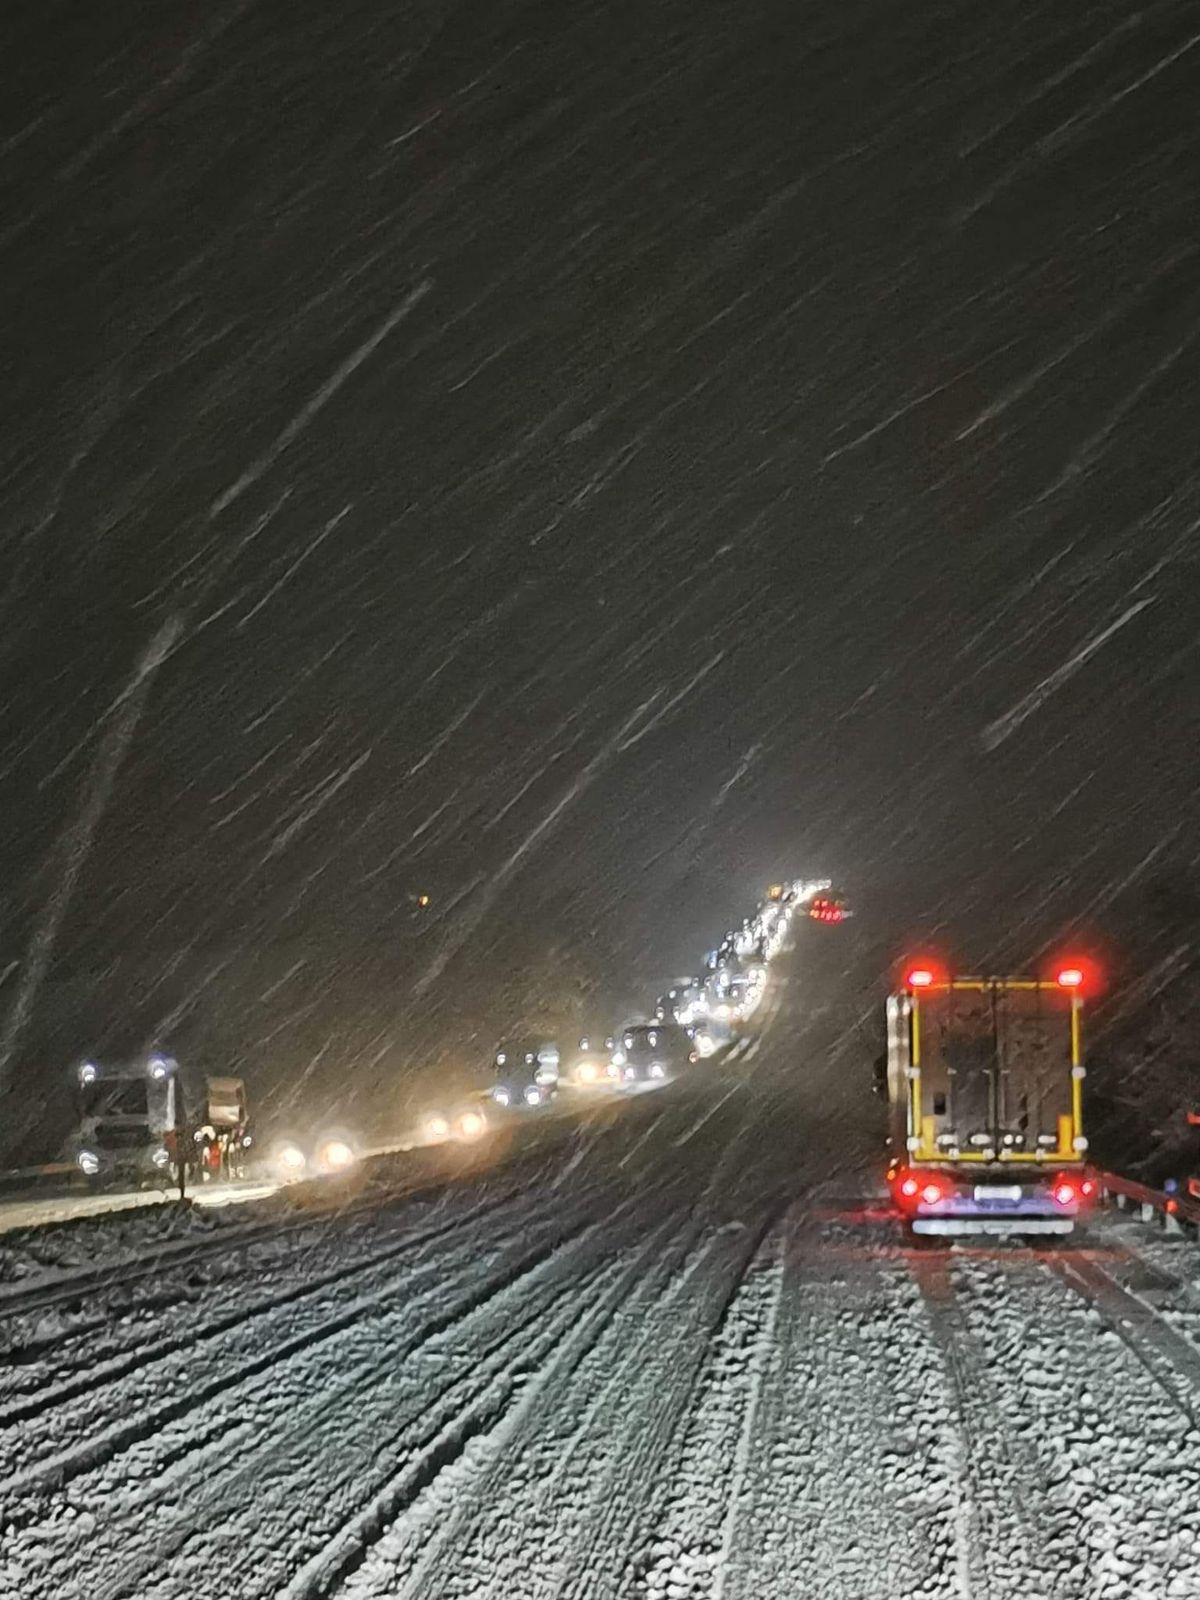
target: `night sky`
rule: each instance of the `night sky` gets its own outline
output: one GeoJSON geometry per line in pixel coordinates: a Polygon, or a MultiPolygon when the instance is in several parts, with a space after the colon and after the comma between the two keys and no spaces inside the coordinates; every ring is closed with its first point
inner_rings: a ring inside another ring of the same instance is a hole
{"type": "Polygon", "coordinates": [[[163,1041],[270,1094],[399,1103],[422,1064],[464,1065],[542,995],[608,1012],[682,969],[779,874],[832,873],[860,908],[853,937],[880,945],[932,928],[976,959],[1016,959],[1064,925],[1100,922],[1114,889],[1192,862],[1200,771],[1196,456],[1200,335],[1200,31],[1191,4],[743,0],[743,4],[252,0],[174,5],[15,2],[0,17],[0,255],[2,626],[0,637],[0,1061],[20,1111],[53,1102],[78,1056],[163,1041]]]}

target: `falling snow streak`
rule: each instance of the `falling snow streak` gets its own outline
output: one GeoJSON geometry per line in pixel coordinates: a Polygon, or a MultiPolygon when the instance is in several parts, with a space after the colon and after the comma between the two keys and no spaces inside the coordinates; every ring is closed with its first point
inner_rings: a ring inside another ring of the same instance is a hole
{"type": "Polygon", "coordinates": [[[50,965],[58,932],[70,905],[117,778],[158,673],[183,633],[183,619],[171,614],[160,625],[144,649],[104,731],[75,816],[60,843],[43,906],[35,922],[10,1007],[0,1031],[0,1092],[6,1087],[12,1072],[13,1056],[50,965]]]}
{"type": "Polygon", "coordinates": [[[225,489],[211,503],[209,514],[213,519],[228,509],[272,467],[276,461],[303,432],[350,378],[432,289],[432,281],[424,280],[342,361],[326,381],[318,388],[280,431],[270,446],[225,489]]]}
{"type": "Polygon", "coordinates": [[[1090,639],[1056,670],[1045,678],[1005,714],[987,725],[979,737],[985,750],[994,750],[1008,738],[1054,694],[1066,683],[1115,635],[1154,602],[1154,597],[1146,597],[1128,607],[1114,622],[1090,639]]]}

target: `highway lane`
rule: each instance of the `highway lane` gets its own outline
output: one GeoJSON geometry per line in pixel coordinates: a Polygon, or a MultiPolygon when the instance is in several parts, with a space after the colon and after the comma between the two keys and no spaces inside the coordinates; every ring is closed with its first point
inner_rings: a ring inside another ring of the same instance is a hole
{"type": "Polygon", "coordinates": [[[76,1589],[110,1600],[188,1600],[217,1573],[236,1596],[578,1597],[903,1596],[905,1600],[1181,1596],[1200,1586],[1200,1438],[1194,1420],[1200,1311],[1190,1244],[1144,1246],[1134,1225],[1100,1218],[1083,1246],[1068,1254],[1003,1245],[914,1252],[879,1201],[880,1112],[870,1093],[870,1050],[835,947],[808,934],[780,965],[757,1045],[664,1091],[591,1112],[571,1135],[418,1196],[359,1199],[161,1266],[55,1312],[3,1313],[0,1450],[7,1525],[0,1584],[34,1600],[76,1589]]]}

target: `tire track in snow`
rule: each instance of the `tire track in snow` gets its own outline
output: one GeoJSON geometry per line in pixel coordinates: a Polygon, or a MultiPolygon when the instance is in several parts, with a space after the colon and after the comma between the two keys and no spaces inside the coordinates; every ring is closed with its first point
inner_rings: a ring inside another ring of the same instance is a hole
{"type": "Polygon", "coordinates": [[[1044,1488],[1040,1466],[1012,1438],[988,1375],[988,1365],[959,1308],[950,1274],[948,1252],[926,1253],[919,1249],[910,1252],[909,1263],[925,1303],[926,1320],[943,1365],[957,1440],[953,1519],[955,1559],[960,1600],[989,1600],[989,1596],[1007,1592],[1016,1574],[1035,1571],[1044,1536],[1029,1489],[1039,1498],[1044,1488]],[[1009,1505],[1016,1515],[1005,1516],[1009,1505]]]}
{"type": "MultiPolygon", "coordinates": [[[[188,1426],[195,1415],[217,1401],[233,1407],[247,1398],[238,1392],[256,1379],[273,1389],[283,1389],[283,1369],[291,1363],[306,1364],[321,1347],[378,1321],[393,1301],[409,1299],[395,1314],[403,1320],[416,1311],[424,1314],[417,1337],[429,1337],[532,1269],[572,1233],[588,1229],[596,1198],[587,1190],[577,1205],[548,1218],[532,1217],[513,1217],[509,1231],[500,1236],[487,1270],[447,1304],[443,1282],[449,1262],[441,1259],[428,1262],[414,1274],[391,1275],[381,1286],[358,1296],[331,1317],[327,1307],[314,1306],[312,1321],[265,1349],[252,1330],[243,1330],[250,1355],[237,1345],[232,1351],[212,1352],[202,1380],[176,1392],[173,1379],[189,1373],[156,1376],[149,1403],[137,1405],[137,1397],[116,1386],[112,1404],[118,1418],[101,1430],[71,1429],[72,1441],[22,1470],[9,1472],[10,1518],[15,1524],[39,1508],[37,1496],[60,1489],[82,1474],[95,1472],[137,1446],[158,1450],[168,1443],[171,1428],[182,1425],[183,1453],[187,1455],[188,1426]],[[34,1496],[23,1517],[17,1510],[17,1495],[34,1496]]],[[[459,1247],[469,1262],[479,1254],[479,1239],[466,1238],[459,1247]]]]}
{"type": "Polygon", "coordinates": [[[1095,1257],[1077,1250],[1063,1256],[1047,1255],[1047,1264],[1057,1277],[1093,1307],[1127,1347],[1194,1430],[1200,1433],[1200,1352],[1157,1313],[1154,1308],[1114,1280],[1095,1257]]]}
{"type": "MultiPolygon", "coordinates": [[[[499,1419],[499,1425],[472,1455],[426,1485],[423,1502],[416,1503],[390,1492],[380,1510],[387,1512],[386,1526],[378,1515],[347,1542],[340,1537],[292,1581],[286,1600],[314,1600],[332,1592],[356,1594],[449,1594],[466,1534],[517,1495],[522,1463],[513,1461],[504,1448],[520,1435],[539,1406],[556,1408],[561,1391],[626,1303],[651,1280],[665,1241],[678,1229],[682,1213],[674,1212],[659,1221],[634,1248],[616,1257],[592,1305],[567,1304],[560,1338],[540,1341],[536,1352],[546,1364],[534,1372],[518,1403],[499,1419]]],[[[565,1406],[556,1413],[568,1421],[574,1414],[565,1406]]]]}
{"type": "MultiPolygon", "coordinates": [[[[258,1318],[268,1318],[289,1307],[391,1263],[465,1228],[526,1195],[516,1188],[505,1195],[487,1200],[439,1223],[410,1232],[394,1244],[358,1260],[316,1274],[274,1295],[259,1298],[202,1324],[109,1357],[98,1357],[92,1344],[81,1353],[88,1365],[58,1380],[21,1391],[0,1405],[0,1442],[5,1429],[20,1423],[28,1424],[44,1413],[128,1376],[138,1369],[187,1349],[191,1350],[258,1318]]],[[[344,1246],[343,1234],[334,1241],[322,1241],[344,1246]]],[[[195,1302],[189,1299],[179,1305],[191,1309],[195,1302]]],[[[194,1265],[194,1258],[188,1257],[182,1265],[194,1265]]],[[[8,1351],[11,1360],[16,1352],[8,1351]]]]}
{"type": "MultiPolygon", "coordinates": [[[[239,1596],[274,1594],[281,1584],[294,1581],[297,1563],[304,1563],[318,1593],[346,1563],[357,1563],[360,1543],[387,1523],[387,1509],[418,1489],[505,1410],[514,1384],[523,1377],[529,1351],[543,1346],[547,1318],[561,1334],[571,1319],[570,1303],[587,1305],[593,1279],[606,1268],[614,1237],[654,1190],[612,1209],[591,1193],[581,1231],[566,1223],[560,1244],[490,1295],[479,1294],[464,1316],[437,1306],[446,1293],[433,1291],[434,1324],[381,1333],[348,1380],[318,1381],[280,1411],[278,1439],[267,1439],[182,1518],[171,1514],[155,1545],[177,1557],[160,1591],[165,1596],[176,1594],[181,1570],[190,1589],[203,1586],[211,1551],[193,1539],[198,1511],[211,1526],[235,1525],[241,1506],[254,1502],[257,1546],[231,1550],[223,1570],[239,1596]]],[[[157,1600],[159,1585],[137,1589],[138,1600],[157,1600]]]]}
{"type": "MultiPolygon", "coordinates": [[[[951,1593],[941,1575],[952,1556],[941,1503],[930,1500],[930,1480],[944,1474],[944,1408],[939,1409],[936,1361],[914,1311],[919,1301],[896,1252],[879,1249],[857,1221],[797,1208],[786,1233],[772,1340],[757,1395],[753,1428],[723,1572],[718,1575],[711,1559],[672,1575],[677,1585],[645,1585],[646,1600],[711,1600],[757,1600],[764,1595],[819,1594],[823,1600],[859,1600],[874,1594],[941,1596],[951,1593]]],[[[731,1475],[721,1493],[732,1491],[731,1475]]]]}
{"type": "Polygon", "coordinates": [[[1094,1305],[1063,1280],[1052,1256],[1029,1249],[997,1247],[955,1253],[951,1272],[967,1338],[986,1366],[995,1410],[1038,1490],[1037,1522],[1041,1539],[1025,1570],[1014,1572],[1003,1592],[1044,1594],[1074,1600],[1080,1595],[1184,1597],[1200,1592],[1200,1520],[1193,1508],[1200,1500],[1200,1434],[1094,1305]]]}

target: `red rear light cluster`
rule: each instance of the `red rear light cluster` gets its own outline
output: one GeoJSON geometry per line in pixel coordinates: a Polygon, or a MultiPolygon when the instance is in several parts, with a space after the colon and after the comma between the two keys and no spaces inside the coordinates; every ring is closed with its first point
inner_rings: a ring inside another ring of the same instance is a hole
{"type": "Polygon", "coordinates": [[[827,923],[834,923],[842,921],[845,914],[843,908],[835,902],[823,899],[816,899],[810,903],[809,915],[811,919],[827,923]]]}
{"type": "Polygon", "coordinates": [[[1057,1205],[1064,1208],[1083,1204],[1095,1198],[1096,1186],[1094,1180],[1088,1177],[1078,1177],[1070,1175],[1059,1175],[1055,1180],[1051,1190],[1052,1198],[1057,1205]]]}
{"type": "Polygon", "coordinates": [[[898,1171],[892,1175],[891,1180],[894,1196],[898,1204],[907,1209],[912,1209],[918,1204],[935,1205],[954,1193],[954,1183],[940,1176],[916,1173],[912,1171],[898,1171]]]}

